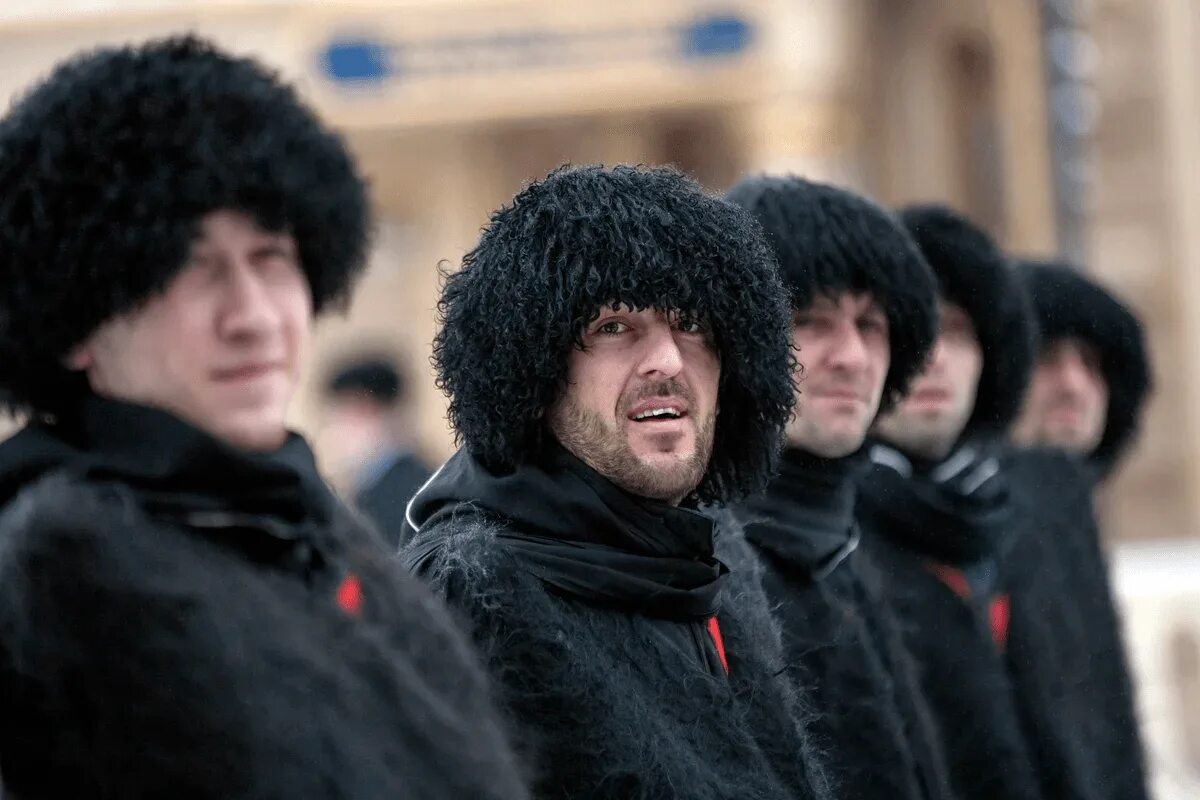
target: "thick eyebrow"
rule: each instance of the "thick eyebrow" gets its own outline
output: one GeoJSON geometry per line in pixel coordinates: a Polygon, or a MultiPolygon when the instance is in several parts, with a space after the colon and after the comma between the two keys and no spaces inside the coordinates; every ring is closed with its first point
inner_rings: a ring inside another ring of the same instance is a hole
{"type": "Polygon", "coordinates": [[[288,238],[281,236],[282,237],[273,238],[258,242],[251,247],[251,252],[255,254],[274,251],[292,255],[298,252],[298,248],[293,241],[288,238]]]}

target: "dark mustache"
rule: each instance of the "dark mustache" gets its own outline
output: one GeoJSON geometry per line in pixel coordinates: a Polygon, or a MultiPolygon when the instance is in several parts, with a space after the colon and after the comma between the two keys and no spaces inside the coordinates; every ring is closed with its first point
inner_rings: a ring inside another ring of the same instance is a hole
{"type": "Polygon", "coordinates": [[[625,409],[631,408],[641,401],[656,397],[666,397],[675,396],[685,401],[690,408],[694,403],[693,396],[686,386],[673,378],[646,384],[638,388],[634,395],[626,400],[625,409]]]}

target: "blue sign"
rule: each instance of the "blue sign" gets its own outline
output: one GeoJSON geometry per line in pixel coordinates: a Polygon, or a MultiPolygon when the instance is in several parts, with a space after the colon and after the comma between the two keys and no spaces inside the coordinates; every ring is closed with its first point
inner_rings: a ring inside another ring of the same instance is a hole
{"type": "Polygon", "coordinates": [[[688,58],[705,59],[735,55],[747,49],[753,40],[753,27],[746,21],[734,15],[709,17],[685,26],[682,31],[683,52],[688,58]]]}
{"type": "Polygon", "coordinates": [[[391,58],[386,44],[365,39],[344,39],[331,42],[321,54],[321,64],[323,73],[336,83],[377,83],[395,77],[391,58]]]}
{"type": "Polygon", "coordinates": [[[702,17],[683,23],[671,23],[658,28],[617,27],[570,31],[539,29],[515,32],[456,35],[406,42],[384,41],[361,33],[332,39],[318,53],[319,70],[329,81],[349,87],[371,87],[421,75],[444,75],[452,73],[487,72],[533,68],[575,67],[667,58],[688,61],[714,61],[740,55],[752,46],[756,29],[750,21],[731,12],[702,17]]]}

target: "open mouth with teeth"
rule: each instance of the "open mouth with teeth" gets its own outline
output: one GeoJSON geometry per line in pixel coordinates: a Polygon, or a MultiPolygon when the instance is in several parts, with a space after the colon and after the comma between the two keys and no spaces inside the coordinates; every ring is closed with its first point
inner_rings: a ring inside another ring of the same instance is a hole
{"type": "Polygon", "coordinates": [[[630,419],[636,422],[676,419],[682,418],[686,414],[682,410],[677,408],[666,407],[645,410],[629,416],[630,419]]]}

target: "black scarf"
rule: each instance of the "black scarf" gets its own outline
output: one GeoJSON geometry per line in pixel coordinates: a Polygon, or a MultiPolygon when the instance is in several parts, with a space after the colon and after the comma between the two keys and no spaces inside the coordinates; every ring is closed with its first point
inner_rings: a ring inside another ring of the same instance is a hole
{"type": "Polygon", "coordinates": [[[90,395],[70,418],[50,424],[31,424],[0,446],[0,494],[6,502],[20,487],[49,472],[63,468],[94,482],[118,484],[131,490],[139,505],[152,515],[198,529],[258,557],[271,558],[292,550],[309,567],[318,556],[314,532],[330,520],[337,503],[319,474],[311,452],[302,437],[291,433],[279,449],[268,454],[244,451],[224,443],[164,411],[90,395]]]}
{"type": "MultiPolygon", "coordinates": [[[[498,538],[519,563],[553,590],[564,595],[654,617],[683,621],[707,619],[717,612],[719,591],[728,569],[714,557],[714,521],[697,511],[632,496],[609,481],[559,446],[539,462],[503,472],[490,470],[463,449],[456,453],[414,497],[408,508],[406,542],[417,532],[465,512],[482,513],[506,524],[498,538]]],[[[406,556],[406,564],[418,572],[441,544],[437,536],[419,541],[406,556]]]]}
{"type": "Polygon", "coordinates": [[[758,547],[789,563],[802,568],[817,580],[827,577],[857,546],[860,535],[854,520],[855,490],[854,475],[866,467],[865,455],[836,459],[826,459],[795,448],[788,448],[783,453],[779,475],[769,486],[766,493],[750,500],[745,507],[746,537],[758,547]]]}
{"type": "Polygon", "coordinates": [[[907,457],[888,445],[875,443],[869,450],[872,465],[859,484],[860,506],[864,513],[880,521],[880,528],[904,547],[941,562],[961,567],[969,567],[994,558],[1003,546],[1013,514],[1008,481],[987,444],[967,442],[939,462],[929,462],[907,457]]]}

